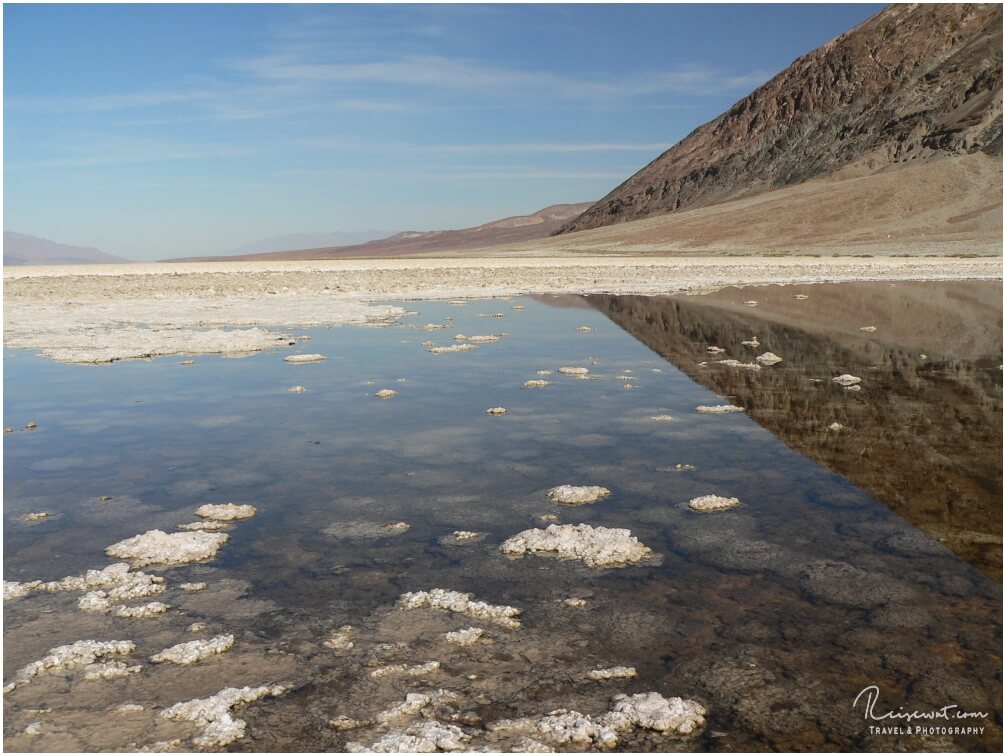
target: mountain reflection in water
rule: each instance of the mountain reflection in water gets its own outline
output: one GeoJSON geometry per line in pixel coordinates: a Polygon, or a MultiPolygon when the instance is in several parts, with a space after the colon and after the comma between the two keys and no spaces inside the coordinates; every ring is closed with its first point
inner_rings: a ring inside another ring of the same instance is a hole
{"type": "Polygon", "coordinates": [[[588,301],[613,321],[699,383],[744,407],[752,418],[797,451],[843,475],[992,578],[1002,579],[1002,282],[988,282],[826,284],[810,286],[731,288],[699,297],[589,296],[588,301]],[[783,358],[777,365],[755,370],[716,364],[729,358],[747,364],[766,351],[783,358]],[[861,390],[849,391],[830,379],[846,372],[862,379],[861,390]],[[711,345],[726,350],[715,355],[706,351],[711,345]],[[757,336],[758,347],[741,344],[757,336]],[[828,430],[837,421],[843,429],[828,430]]]}

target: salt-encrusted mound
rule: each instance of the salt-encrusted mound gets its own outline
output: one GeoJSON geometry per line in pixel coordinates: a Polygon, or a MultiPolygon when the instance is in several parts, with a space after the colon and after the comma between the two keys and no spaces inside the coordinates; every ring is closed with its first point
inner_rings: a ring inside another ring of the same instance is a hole
{"type": "Polygon", "coordinates": [[[862,379],[850,374],[844,374],[832,378],[833,382],[846,387],[860,384],[862,379]]]}
{"type": "Polygon", "coordinates": [[[613,697],[614,705],[610,711],[596,718],[573,710],[558,709],[538,719],[528,718],[498,721],[487,726],[488,731],[504,734],[531,734],[551,744],[577,746],[579,751],[589,747],[613,748],[619,744],[619,734],[635,728],[650,729],[666,735],[688,736],[705,725],[706,709],[694,701],[678,698],[665,698],[656,692],[630,696],[620,694],[613,697]]]}
{"type": "Polygon", "coordinates": [[[588,673],[588,678],[595,681],[600,681],[614,679],[626,679],[636,677],[638,671],[633,667],[618,666],[610,668],[606,668],[594,670],[588,673]]]}
{"type": "Polygon", "coordinates": [[[481,628],[475,627],[468,628],[446,633],[444,637],[446,641],[462,646],[466,646],[471,645],[483,637],[485,631],[481,628]]]}
{"type": "Polygon", "coordinates": [[[440,661],[432,660],[416,665],[396,664],[376,668],[370,672],[370,677],[377,678],[396,675],[400,675],[416,677],[425,675],[440,669],[440,661]]]}
{"type": "Polygon", "coordinates": [[[478,348],[477,345],[468,343],[462,343],[449,346],[432,346],[427,349],[431,354],[438,355],[452,353],[464,352],[478,348]]]}
{"type": "Polygon", "coordinates": [[[58,581],[4,582],[4,600],[22,597],[32,592],[89,591],[93,592],[97,589],[109,589],[107,593],[100,591],[102,597],[118,601],[133,600],[163,592],[165,588],[163,577],[149,575],[140,571],[131,572],[129,563],[120,562],[108,566],[100,570],[90,570],[81,576],[68,576],[58,581]]]}
{"type": "Polygon", "coordinates": [[[743,408],[732,405],[722,405],[710,406],[700,405],[695,408],[695,411],[699,413],[710,414],[723,414],[737,412],[744,412],[743,408]]]}
{"type": "Polygon", "coordinates": [[[285,362],[293,364],[302,364],[323,361],[327,359],[326,356],[319,354],[298,354],[284,357],[285,362]]]}
{"type": "Polygon", "coordinates": [[[589,373],[589,369],[582,367],[559,367],[557,372],[564,375],[579,376],[587,375],[589,373]]]}
{"type": "Polygon", "coordinates": [[[782,362],[782,358],[771,352],[766,352],[756,357],[755,360],[762,365],[767,366],[771,366],[782,362]]]}
{"type": "Polygon", "coordinates": [[[329,638],[322,643],[325,647],[336,650],[344,651],[353,649],[355,643],[350,639],[354,628],[350,625],[343,625],[329,638]]]}
{"type": "Polygon", "coordinates": [[[732,508],[740,504],[739,498],[730,498],[714,495],[706,495],[694,498],[687,503],[687,506],[694,511],[703,512],[721,511],[732,508]]]}
{"type": "Polygon", "coordinates": [[[346,743],[346,752],[397,753],[428,753],[442,751],[465,751],[470,737],[455,725],[443,724],[436,721],[425,721],[412,724],[402,730],[394,730],[385,734],[369,747],[357,742],[346,743]]]}
{"type": "Polygon", "coordinates": [[[735,359],[727,359],[725,360],[714,361],[713,364],[729,367],[747,369],[755,371],[761,371],[761,366],[756,363],[744,363],[735,359]]]}
{"type": "Polygon", "coordinates": [[[561,525],[552,524],[545,529],[528,529],[510,538],[499,547],[502,552],[510,556],[521,556],[527,553],[538,553],[565,559],[577,559],[592,567],[615,566],[639,562],[654,557],[653,552],[631,535],[630,530],[601,527],[593,527],[587,524],[561,525]]]}
{"type": "Polygon", "coordinates": [[[255,516],[257,511],[254,506],[245,504],[239,505],[229,503],[227,504],[206,504],[199,507],[196,511],[196,515],[203,518],[221,521],[226,521],[243,519],[247,519],[255,516]]]}
{"type": "Polygon", "coordinates": [[[229,634],[217,636],[209,640],[197,640],[181,643],[165,649],[149,658],[152,663],[172,663],[186,665],[195,663],[211,656],[227,652],[233,645],[235,636],[229,634]]]}
{"type": "Polygon", "coordinates": [[[142,665],[128,665],[124,662],[117,660],[90,664],[84,668],[84,679],[90,681],[116,679],[139,673],[142,669],[142,665]]]}
{"type": "Polygon", "coordinates": [[[206,748],[222,747],[243,737],[246,729],[246,721],[231,716],[231,709],[242,704],[255,701],[267,696],[278,696],[285,692],[285,688],[281,686],[262,686],[258,687],[227,688],[210,697],[177,703],[161,712],[162,717],[178,721],[191,721],[203,729],[203,733],[192,740],[194,745],[206,748]]]}
{"type": "Polygon", "coordinates": [[[419,715],[428,716],[435,714],[437,709],[441,707],[456,704],[460,701],[460,696],[452,691],[441,689],[437,689],[423,693],[411,693],[407,694],[404,701],[378,713],[368,724],[375,722],[384,725],[419,715]]]}
{"type": "Polygon", "coordinates": [[[406,611],[420,608],[431,608],[449,611],[480,619],[488,620],[509,629],[516,629],[520,627],[520,622],[514,618],[520,615],[520,609],[503,605],[491,605],[485,602],[472,600],[472,594],[436,588],[430,591],[413,592],[402,594],[398,602],[398,607],[406,611]]]}
{"type": "Polygon", "coordinates": [[[704,726],[707,710],[697,702],[677,697],[666,698],[654,692],[628,696],[621,694],[614,697],[615,704],[610,714],[606,716],[608,722],[615,730],[623,730],[633,726],[679,735],[690,735],[704,726]]]}
{"type": "Polygon", "coordinates": [[[227,540],[229,536],[223,533],[193,532],[166,533],[159,530],[152,530],[109,546],[106,550],[107,555],[131,560],[138,567],[154,564],[165,565],[183,564],[212,558],[227,540]]]}
{"type": "Polygon", "coordinates": [[[20,686],[27,683],[36,676],[45,671],[73,670],[86,667],[107,656],[131,654],[135,649],[135,644],[131,641],[106,641],[83,640],[61,646],[50,649],[45,657],[22,668],[16,672],[11,682],[4,686],[3,692],[8,693],[20,686]]]}
{"type": "Polygon", "coordinates": [[[374,396],[380,399],[388,399],[397,396],[398,392],[392,389],[382,389],[376,392],[375,392],[374,396]]]}
{"type": "Polygon", "coordinates": [[[565,484],[550,489],[547,494],[552,501],[558,504],[574,506],[595,502],[610,495],[611,491],[605,487],[597,486],[577,486],[565,484]]]}
{"type": "Polygon", "coordinates": [[[487,409],[485,413],[492,415],[504,415],[507,413],[507,409],[503,407],[493,407],[487,409]]]}
{"type": "Polygon", "coordinates": [[[526,389],[541,388],[549,385],[549,381],[545,380],[532,379],[525,382],[522,387],[526,389]]]}

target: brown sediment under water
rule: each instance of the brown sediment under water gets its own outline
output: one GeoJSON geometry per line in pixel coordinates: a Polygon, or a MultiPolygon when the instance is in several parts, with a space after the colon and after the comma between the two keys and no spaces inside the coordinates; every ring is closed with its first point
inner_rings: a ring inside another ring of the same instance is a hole
{"type": "MultiPolygon", "coordinates": [[[[492,724],[567,708],[599,719],[615,695],[651,692],[692,699],[708,709],[705,726],[686,738],[639,727],[619,733],[616,750],[1002,750],[1001,462],[1002,458],[1001,283],[766,286],[696,297],[579,297],[403,303],[414,313],[387,327],[311,328],[294,332],[311,340],[244,358],[165,358],[92,367],[58,364],[18,350],[5,351],[4,437],[4,579],[10,581],[56,580],[110,564],[105,547],[153,528],[173,532],[206,503],[252,504],[257,514],[226,526],[229,540],[209,562],[143,571],[165,577],[164,614],[134,620],[78,609],[79,592],[35,592],[4,604],[4,681],[54,647],[85,639],[134,641],[137,650],[120,658],[141,669],[120,678],[87,680],[82,670],[44,672],[4,696],[4,745],[9,751],[136,750],[156,742],[187,751],[204,726],[161,716],[167,707],[231,687],[281,685],[288,690],[233,709],[248,728],[227,750],[341,751],[424,721],[459,728],[466,749],[511,750],[523,743],[492,724]],[[498,550],[504,539],[551,522],[627,529],[653,551],[653,558],[613,570],[533,554],[512,560],[498,550]],[[521,627],[429,608],[396,609],[400,594],[436,588],[472,593],[476,600],[519,608],[521,627]],[[232,633],[233,648],[190,665],[151,664],[148,657],[177,643],[232,633]],[[605,487],[611,494],[577,507],[556,504],[547,491],[562,484],[605,487]],[[409,694],[441,690],[457,697],[375,722],[409,694]],[[874,684],[880,693],[872,713],[944,711],[938,718],[869,720],[861,691],[874,684]],[[723,511],[693,512],[687,502],[707,494],[740,500],[723,511]],[[486,632],[470,646],[449,642],[444,634],[473,626],[486,632]],[[591,671],[631,665],[637,676],[594,681],[591,671]],[[294,352],[325,354],[322,362],[296,365],[282,359],[294,352]],[[696,406],[741,405],[745,413],[701,414],[696,406]],[[767,351],[783,359],[773,366],[742,367],[767,351]],[[857,392],[831,381],[845,372],[862,379],[857,392]],[[473,349],[435,354],[429,348],[459,344],[473,349]],[[358,727],[329,725],[338,716],[357,720],[358,727]],[[585,367],[587,375],[558,373],[559,367],[585,367]]],[[[559,750],[603,750],[599,741],[553,741],[541,732],[530,736],[559,750]]]]}

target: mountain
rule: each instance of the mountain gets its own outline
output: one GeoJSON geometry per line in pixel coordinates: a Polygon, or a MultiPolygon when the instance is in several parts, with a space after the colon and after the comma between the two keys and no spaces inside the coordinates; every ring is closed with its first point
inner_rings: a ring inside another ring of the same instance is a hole
{"type": "Polygon", "coordinates": [[[96,248],[75,246],[53,242],[46,239],[4,230],[3,239],[3,265],[50,265],[126,263],[131,261],[102,252],[96,248]]]}
{"type": "Polygon", "coordinates": [[[933,5],[893,5],[847,33],[804,56],[714,120],[698,128],[564,227],[558,233],[578,231],[709,205],[807,181],[846,169],[872,174],[893,165],[982,153],[1002,157],[1002,6],[994,4],[933,5]]]}
{"type": "Polygon", "coordinates": [[[454,230],[409,231],[364,244],[279,251],[262,254],[251,254],[220,257],[201,257],[176,259],[169,262],[224,260],[304,260],[355,257],[377,257],[443,253],[453,251],[478,249],[505,244],[524,242],[548,237],[565,222],[577,216],[594,203],[552,205],[529,215],[507,217],[474,227],[454,230]]]}
{"type": "Polygon", "coordinates": [[[391,236],[388,231],[370,230],[355,232],[346,232],[336,231],[332,232],[296,233],[265,238],[245,244],[226,252],[230,255],[240,255],[271,252],[277,250],[300,249],[356,245],[391,236]]]}

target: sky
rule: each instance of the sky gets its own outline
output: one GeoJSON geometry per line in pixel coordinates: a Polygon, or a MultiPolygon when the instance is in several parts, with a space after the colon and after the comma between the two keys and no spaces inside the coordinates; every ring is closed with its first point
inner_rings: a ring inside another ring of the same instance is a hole
{"type": "Polygon", "coordinates": [[[225,252],[261,238],[298,233],[383,229],[389,232],[465,227],[559,203],[597,200],[669,147],[811,50],[881,10],[877,5],[3,5],[3,228],[140,260],[225,252]]]}

